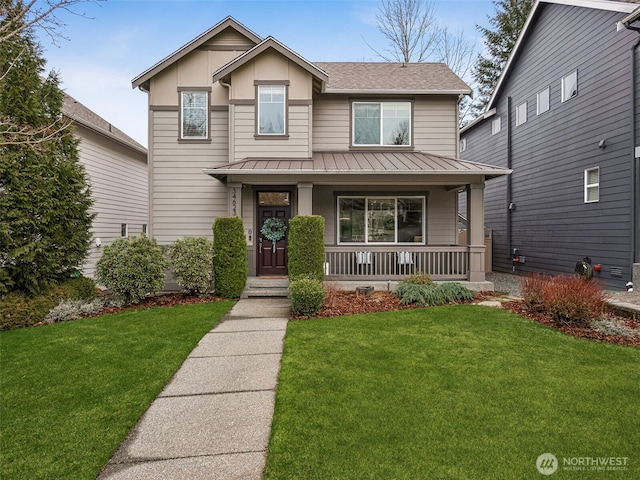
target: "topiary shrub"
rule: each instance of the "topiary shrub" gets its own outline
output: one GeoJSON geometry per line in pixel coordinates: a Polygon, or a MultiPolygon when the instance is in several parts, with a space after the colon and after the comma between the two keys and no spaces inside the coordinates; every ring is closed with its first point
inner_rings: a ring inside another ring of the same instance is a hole
{"type": "Polygon", "coordinates": [[[288,274],[291,282],[302,276],[308,276],[319,281],[324,280],[324,263],[325,259],[324,242],[324,217],[316,215],[302,215],[292,218],[289,223],[288,254],[288,274]]]}
{"type": "Polygon", "coordinates": [[[174,278],[181,287],[188,291],[191,295],[204,293],[210,291],[213,278],[213,242],[205,237],[185,237],[187,238],[177,240],[170,245],[169,254],[174,278]]]}
{"type": "Polygon", "coordinates": [[[162,290],[164,283],[164,269],[168,267],[168,263],[156,242],[143,234],[129,239],[122,238],[116,240],[109,246],[105,247],[102,255],[97,264],[96,272],[98,281],[106,287],[122,297],[127,304],[137,303],[148,295],[162,290]]]}
{"type": "Polygon", "coordinates": [[[216,219],[213,225],[214,268],[215,286],[215,291],[217,295],[227,298],[239,298],[245,286],[248,272],[247,253],[247,246],[241,217],[221,217],[216,219]]]}
{"type": "Polygon", "coordinates": [[[310,277],[301,276],[295,280],[291,281],[290,286],[291,304],[292,312],[296,315],[313,316],[322,308],[325,296],[325,292],[321,281],[310,277]]]}

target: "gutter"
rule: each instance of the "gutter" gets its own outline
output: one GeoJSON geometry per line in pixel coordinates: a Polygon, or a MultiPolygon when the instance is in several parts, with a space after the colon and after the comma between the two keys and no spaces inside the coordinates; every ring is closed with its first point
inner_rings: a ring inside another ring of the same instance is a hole
{"type": "MultiPolygon", "coordinates": [[[[513,206],[512,191],[512,178],[510,174],[507,178],[507,254],[507,258],[512,258],[512,215],[514,210],[513,206]]],[[[507,107],[506,105],[507,117],[506,121],[507,127],[507,169],[512,171],[512,131],[511,122],[512,118],[511,107],[511,99],[510,95],[507,99],[507,107]]]]}

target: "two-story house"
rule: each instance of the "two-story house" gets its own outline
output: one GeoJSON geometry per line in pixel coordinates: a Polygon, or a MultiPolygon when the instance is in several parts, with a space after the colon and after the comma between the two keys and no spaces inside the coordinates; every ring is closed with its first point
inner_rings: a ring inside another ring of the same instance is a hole
{"type": "Polygon", "coordinates": [[[72,121],[74,136],[79,140],[78,150],[79,160],[84,167],[91,190],[93,203],[92,211],[95,215],[91,231],[93,236],[86,259],[81,269],[83,275],[95,279],[95,268],[105,246],[109,245],[116,239],[146,232],[148,221],[148,187],[147,154],[146,148],[72,97],[65,94],[63,109],[63,114],[72,121]]]}
{"type": "Polygon", "coordinates": [[[250,276],[287,275],[287,238],[271,242],[262,232],[265,221],[280,232],[292,216],[304,214],[322,215],[325,219],[326,273],[328,279],[393,279],[414,271],[428,272],[435,278],[484,282],[483,197],[486,179],[508,174],[508,169],[458,160],[458,102],[471,89],[443,64],[359,63],[312,63],[272,37],[261,38],[230,16],[135,78],[131,83],[149,95],[149,179],[150,235],[163,245],[185,236],[212,236],[211,225],[220,216],[242,216],[248,245],[249,272],[250,276]],[[457,246],[457,191],[469,190],[469,244],[457,246]]]}
{"type": "Polygon", "coordinates": [[[612,289],[623,289],[635,270],[640,284],[640,74],[639,31],[640,1],[578,0],[540,0],[534,4],[523,30],[494,91],[485,114],[461,130],[460,158],[470,158],[513,170],[512,175],[490,182],[485,193],[485,222],[493,237],[493,269],[501,272],[565,274],[572,273],[578,263],[588,256],[594,268],[594,276],[612,289]]]}

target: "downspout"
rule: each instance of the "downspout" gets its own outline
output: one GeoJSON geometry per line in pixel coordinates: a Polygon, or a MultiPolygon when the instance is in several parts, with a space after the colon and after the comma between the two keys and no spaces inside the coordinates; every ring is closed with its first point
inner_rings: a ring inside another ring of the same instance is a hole
{"type": "MultiPolygon", "coordinates": [[[[507,235],[507,258],[513,258],[512,241],[512,215],[513,211],[512,204],[513,206],[512,191],[512,175],[507,175],[507,235]]],[[[507,163],[507,168],[511,170],[512,168],[512,137],[511,116],[512,118],[511,109],[511,98],[510,96],[506,98],[507,104],[506,106],[507,116],[506,122],[507,126],[507,143],[506,147],[507,163]]]]}
{"type": "Polygon", "coordinates": [[[229,163],[231,163],[235,157],[235,145],[233,139],[233,130],[232,125],[234,124],[233,119],[234,116],[232,112],[231,97],[231,83],[225,83],[221,78],[218,82],[220,85],[228,89],[229,93],[229,97],[228,124],[229,131],[228,133],[229,137],[228,142],[229,152],[229,163]]]}

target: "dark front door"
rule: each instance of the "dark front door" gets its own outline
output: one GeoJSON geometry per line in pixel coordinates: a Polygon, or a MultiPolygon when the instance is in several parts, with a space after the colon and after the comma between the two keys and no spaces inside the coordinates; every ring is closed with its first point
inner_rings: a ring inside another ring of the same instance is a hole
{"type": "Polygon", "coordinates": [[[258,222],[257,275],[287,276],[287,242],[289,226],[289,220],[291,215],[290,192],[278,191],[258,191],[257,214],[258,222]]]}

